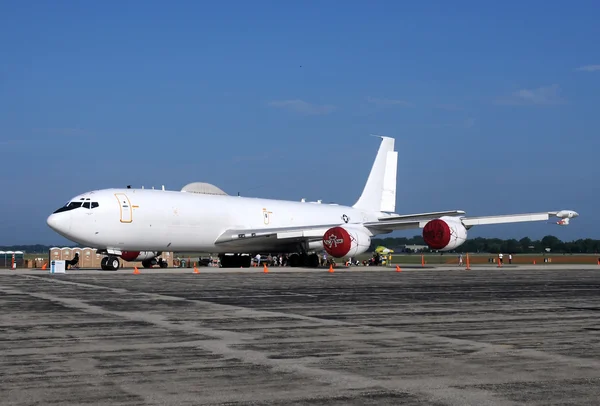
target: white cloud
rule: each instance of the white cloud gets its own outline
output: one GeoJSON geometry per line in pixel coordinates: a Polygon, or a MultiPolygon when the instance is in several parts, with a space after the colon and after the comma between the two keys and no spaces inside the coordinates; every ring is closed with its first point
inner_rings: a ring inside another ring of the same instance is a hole
{"type": "Polygon", "coordinates": [[[369,96],[368,95],[367,100],[370,104],[371,103],[381,106],[390,105],[396,105],[404,107],[408,107],[412,106],[412,103],[403,100],[393,99],[380,98],[376,98],[369,96]]]}
{"type": "Polygon", "coordinates": [[[552,84],[554,85],[541,87],[534,89],[521,89],[513,92],[511,96],[505,99],[501,99],[497,101],[498,104],[513,105],[554,105],[561,104],[565,102],[560,96],[560,87],[556,84],[552,84]]]}
{"type": "Polygon", "coordinates": [[[579,71],[585,71],[589,72],[600,71],[600,65],[585,65],[587,66],[582,66],[574,70],[579,71]]]}
{"type": "Polygon", "coordinates": [[[292,100],[272,101],[267,104],[272,107],[288,109],[289,110],[297,113],[313,115],[329,114],[337,109],[334,105],[318,105],[306,102],[302,100],[296,99],[292,100]]]}

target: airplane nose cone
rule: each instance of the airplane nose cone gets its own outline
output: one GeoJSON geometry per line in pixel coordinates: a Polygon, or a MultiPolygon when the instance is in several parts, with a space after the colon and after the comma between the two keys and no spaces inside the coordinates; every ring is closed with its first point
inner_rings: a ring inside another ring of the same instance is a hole
{"type": "Polygon", "coordinates": [[[66,214],[61,213],[59,214],[54,214],[50,215],[47,219],[47,223],[49,227],[60,234],[66,234],[70,229],[70,216],[66,214]]]}
{"type": "Polygon", "coordinates": [[[56,215],[54,213],[47,218],[47,225],[52,229],[56,231],[59,222],[56,215]]]}

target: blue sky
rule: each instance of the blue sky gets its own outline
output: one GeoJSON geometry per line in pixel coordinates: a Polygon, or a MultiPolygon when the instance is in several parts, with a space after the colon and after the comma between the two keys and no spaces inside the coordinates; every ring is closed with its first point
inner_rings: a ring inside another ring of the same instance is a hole
{"type": "Polygon", "coordinates": [[[192,181],[212,182],[231,194],[298,200],[304,198],[352,205],[361,191],[379,144],[369,133],[395,136],[399,156],[397,211],[405,213],[460,208],[472,215],[515,213],[570,208],[582,215],[567,228],[538,223],[474,228],[470,236],[541,237],[550,233],[564,240],[600,237],[597,209],[600,144],[600,59],[598,14],[600,5],[593,1],[565,2],[385,1],[269,1],[171,2],[141,1],[71,2],[0,2],[0,147],[4,190],[0,199],[0,245],[36,243],[61,244],[67,242],[47,228],[45,217],[73,196],[86,190],[131,185],[177,189],[192,181]]]}

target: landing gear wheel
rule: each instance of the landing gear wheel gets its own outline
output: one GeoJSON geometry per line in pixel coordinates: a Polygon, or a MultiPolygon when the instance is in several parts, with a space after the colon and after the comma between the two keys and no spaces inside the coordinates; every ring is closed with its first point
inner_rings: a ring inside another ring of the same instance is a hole
{"type": "Polygon", "coordinates": [[[120,265],[118,258],[114,257],[112,257],[108,259],[108,263],[107,263],[109,270],[111,270],[115,271],[119,269],[120,265]]]}
{"type": "Polygon", "coordinates": [[[306,266],[310,267],[315,268],[319,266],[319,258],[317,254],[310,254],[308,257],[308,265],[306,266]]]}
{"type": "Polygon", "coordinates": [[[224,255],[219,255],[221,266],[221,268],[231,268],[250,267],[251,265],[252,257],[245,255],[233,254],[235,255],[226,255],[222,254],[224,255]]]}
{"type": "Polygon", "coordinates": [[[252,259],[249,255],[247,255],[241,257],[241,266],[245,268],[250,268],[252,259]]]}
{"type": "Polygon", "coordinates": [[[291,254],[288,259],[288,263],[290,267],[296,267],[301,266],[301,256],[295,253],[293,254],[291,254]]]}
{"type": "Polygon", "coordinates": [[[142,261],[142,266],[145,268],[152,268],[153,266],[156,262],[154,258],[153,259],[149,259],[145,260],[142,261]]]}
{"type": "Polygon", "coordinates": [[[118,270],[120,266],[120,262],[118,258],[114,257],[110,256],[112,257],[104,257],[101,261],[101,266],[102,270],[110,270],[114,271],[118,270]]]}

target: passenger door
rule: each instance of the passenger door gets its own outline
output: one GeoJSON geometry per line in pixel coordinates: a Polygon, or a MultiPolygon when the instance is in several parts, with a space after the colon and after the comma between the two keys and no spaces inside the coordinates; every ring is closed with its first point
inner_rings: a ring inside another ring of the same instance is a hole
{"type": "Polygon", "coordinates": [[[116,193],[115,196],[119,202],[120,210],[120,221],[123,223],[132,223],[132,209],[131,204],[126,194],[122,193],[116,193]]]}

